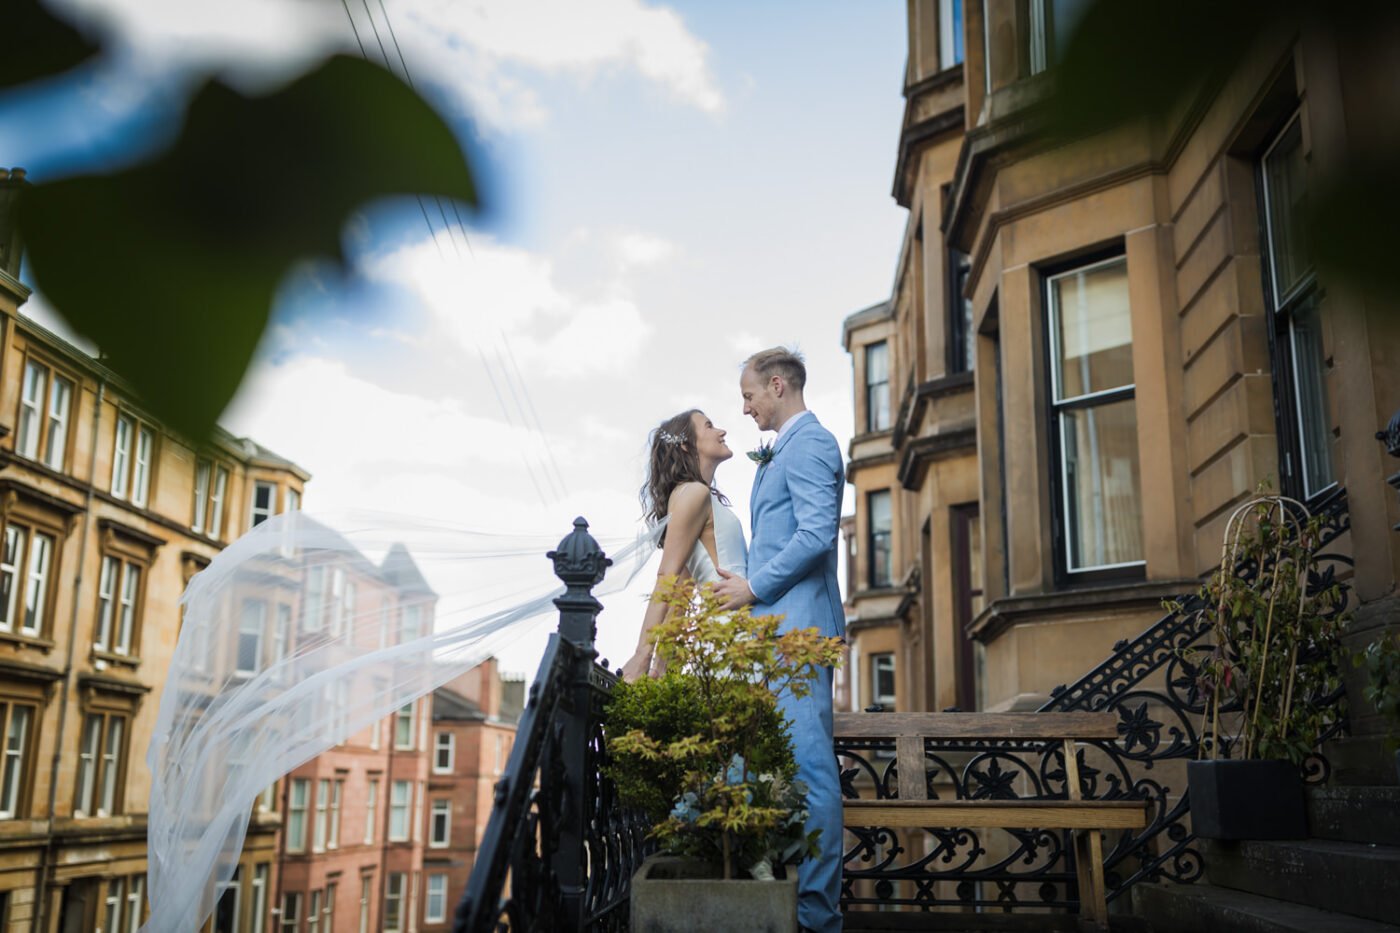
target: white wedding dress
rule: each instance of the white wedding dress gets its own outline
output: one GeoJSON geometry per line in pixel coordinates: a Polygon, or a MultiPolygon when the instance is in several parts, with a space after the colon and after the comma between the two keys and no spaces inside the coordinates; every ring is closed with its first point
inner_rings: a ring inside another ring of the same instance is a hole
{"type": "Polygon", "coordinates": [[[721,503],[716,495],[712,493],[711,498],[716,555],[712,557],[702,535],[696,542],[686,564],[686,568],[690,575],[698,584],[717,583],[721,580],[718,569],[747,578],[747,546],[741,522],[730,507],[721,503]]]}

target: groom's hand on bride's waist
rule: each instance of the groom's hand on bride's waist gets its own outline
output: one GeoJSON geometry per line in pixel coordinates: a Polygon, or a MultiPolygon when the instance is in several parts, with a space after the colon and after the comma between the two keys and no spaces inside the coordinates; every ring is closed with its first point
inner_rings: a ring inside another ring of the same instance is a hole
{"type": "Polygon", "coordinates": [[[721,581],[713,586],[714,593],[723,600],[722,608],[728,610],[736,610],[755,603],[755,597],[746,578],[718,568],[721,581]]]}

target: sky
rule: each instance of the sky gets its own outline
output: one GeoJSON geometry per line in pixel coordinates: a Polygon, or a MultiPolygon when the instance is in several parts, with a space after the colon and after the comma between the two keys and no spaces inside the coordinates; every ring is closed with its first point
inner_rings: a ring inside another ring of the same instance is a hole
{"type": "MultiPolygon", "coordinates": [[[[636,0],[247,0],[192,4],[184,0],[52,0],[52,8],[107,39],[108,56],[73,76],[0,99],[0,164],[25,166],[35,182],[128,163],[174,138],[183,91],[210,72],[251,93],[272,87],[338,50],[380,59],[380,41],[397,69],[396,38],[414,83],[459,134],[492,195],[491,210],[476,214],[433,201],[402,201],[365,206],[345,227],[348,270],[312,258],[289,271],[259,356],[221,423],[304,466],[312,475],[303,504],[312,512],[365,507],[505,533],[564,535],[577,514],[611,538],[636,530],[648,431],[677,411],[698,406],[726,430],[736,455],[716,477],[746,526],[753,464],[742,455],[762,439],[738,398],[739,363],[753,351],[780,343],[801,349],[809,367],[807,403],[845,447],[852,433],[852,366],[840,343],[843,317],[889,296],[905,217],[890,195],[901,115],[905,40],[904,3],[647,3],[636,0]]],[[[619,664],[629,655],[640,623],[641,599],[623,595],[599,620],[599,651],[619,664]]],[[[503,669],[532,672],[544,641],[538,630],[500,651],[503,669]]],[[[61,316],[38,294],[21,312],[66,333],[61,316]]]]}

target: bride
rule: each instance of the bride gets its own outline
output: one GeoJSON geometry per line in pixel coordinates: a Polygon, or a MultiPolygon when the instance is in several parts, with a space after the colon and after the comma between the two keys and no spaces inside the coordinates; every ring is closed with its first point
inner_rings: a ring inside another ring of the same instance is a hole
{"type": "MultiPolygon", "coordinates": [[[[652,433],[648,477],[640,493],[647,522],[653,525],[668,520],[659,543],[662,549],[657,588],[666,577],[692,578],[699,584],[720,582],[720,571],[747,577],[747,550],[742,526],[714,482],[718,466],[734,455],[725,442],[726,434],[701,411],[694,408],[667,419],[652,433]]],[[[620,673],[627,681],[663,672],[647,635],[664,620],[668,606],[654,599],[649,602],[634,655],[624,665],[620,673]]]]}

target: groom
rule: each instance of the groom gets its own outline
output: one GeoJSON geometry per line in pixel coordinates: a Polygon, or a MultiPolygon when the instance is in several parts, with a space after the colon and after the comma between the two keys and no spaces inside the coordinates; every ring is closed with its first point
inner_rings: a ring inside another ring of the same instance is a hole
{"type": "MultiPolygon", "coordinates": [[[[740,381],[745,415],[753,417],[760,431],[777,430],[770,457],[760,460],[751,498],[752,539],[748,557],[748,579],[720,570],[723,580],[714,588],[729,610],[753,604],[755,614],[784,614],[781,630],[816,627],[823,636],[844,637],[844,615],[837,583],[837,535],[845,477],[840,449],[833,435],[806,409],[803,393],[807,373],[801,356],[782,347],[757,352],[745,362],[740,381]]],[[[839,778],[833,749],[832,670],[821,667],[807,697],[782,696],[779,703],[789,722],[797,761],[797,778],[808,785],[809,830],[821,829],[819,857],[805,860],[799,868],[799,921],[803,928],[822,933],[837,933],[843,926],[839,909],[843,840],[839,778]]]]}

